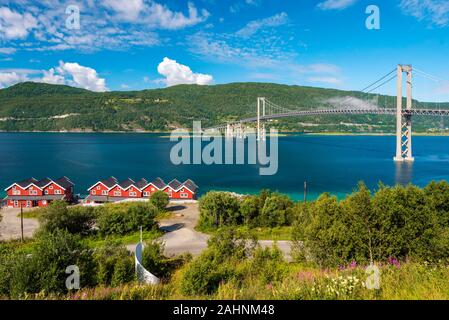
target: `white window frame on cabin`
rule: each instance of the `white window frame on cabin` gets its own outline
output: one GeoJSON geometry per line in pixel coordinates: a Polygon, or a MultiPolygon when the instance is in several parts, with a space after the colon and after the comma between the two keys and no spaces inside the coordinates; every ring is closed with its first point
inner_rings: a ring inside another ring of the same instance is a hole
{"type": "Polygon", "coordinates": [[[121,191],[114,191],[114,196],[119,197],[122,195],[121,191]]]}
{"type": "Polygon", "coordinates": [[[187,193],[181,193],[180,196],[182,198],[189,198],[189,194],[187,193]]]}
{"type": "Polygon", "coordinates": [[[132,197],[137,197],[137,193],[135,192],[129,192],[129,196],[132,197]]]}
{"type": "Polygon", "coordinates": [[[144,191],[143,194],[144,197],[150,197],[151,195],[152,194],[148,191],[144,191]]]}
{"type": "Polygon", "coordinates": [[[57,188],[54,192],[55,195],[61,195],[62,193],[62,191],[58,189],[57,188]]]}
{"type": "Polygon", "coordinates": [[[102,193],[103,196],[107,196],[108,195],[108,191],[107,190],[103,190],[102,193]]]}

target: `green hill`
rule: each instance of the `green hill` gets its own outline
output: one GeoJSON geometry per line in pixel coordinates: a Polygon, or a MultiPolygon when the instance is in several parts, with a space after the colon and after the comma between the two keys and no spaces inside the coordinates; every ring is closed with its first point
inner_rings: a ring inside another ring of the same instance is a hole
{"type": "MultiPolygon", "coordinates": [[[[349,96],[362,97],[362,93],[319,88],[260,83],[237,83],[210,86],[180,85],[167,88],[127,92],[115,92],[95,93],[87,90],[66,86],[27,82],[0,90],[0,130],[5,131],[165,131],[178,127],[192,128],[192,120],[201,120],[204,128],[244,117],[255,115],[257,97],[262,96],[287,109],[308,109],[329,106],[328,99],[344,99],[349,96]]],[[[281,130],[304,132],[394,132],[395,120],[389,116],[355,115],[351,116],[315,116],[285,119],[275,122],[276,127],[281,130]]],[[[449,123],[437,118],[416,118],[414,131],[438,130],[442,127],[449,127],[449,123]]],[[[366,95],[362,98],[377,99],[380,107],[395,106],[395,97],[386,96],[366,95]]],[[[437,106],[449,108],[449,104],[437,106]]]]}

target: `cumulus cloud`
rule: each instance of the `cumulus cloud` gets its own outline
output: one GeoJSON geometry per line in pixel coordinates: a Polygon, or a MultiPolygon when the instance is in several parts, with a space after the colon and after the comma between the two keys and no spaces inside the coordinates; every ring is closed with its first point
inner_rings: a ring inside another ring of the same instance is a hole
{"type": "Polygon", "coordinates": [[[127,1],[119,0],[104,0],[102,4],[106,7],[111,9],[117,13],[120,18],[131,21],[138,18],[139,14],[141,13],[144,8],[144,4],[143,0],[125,0],[127,1]]]}
{"type": "Polygon", "coordinates": [[[29,80],[27,75],[22,73],[20,73],[13,71],[15,72],[0,72],[0,88],[4,88],[21,82],[27,81],[29,80]]]}
{"type": "Polygon", "coordinates": [[[250,37],[262,28],[282,26],[288,22],[288,15],[284,12],[272,16],[264,19],[256,20],[250,22],[243,28],[239,30],[236,34],[242,37],[250,37]]]}
{"type": "MultiPolygon", "coordinates": [[[[61,61],[59,66],[56,70],[60,76],[67,76],[70,78],[65,80],[67,84],[93,91],[99,92],[103,92],[108,90],[106,85],[105,79],[98,76],[97,71],[89,67],[82,66],[77,63],[65,63],[61,61]]],[[[54,76],[53,79],[57,79],[54,76]]]]}
{"type": "Polygon", "coordinates": [[[431,24],[441,27],[447,26],[449,23],[449,2],[446,0],[401,0],[400,7],[403,13],[414,17],[421,21],[422,20],[428,21],[431,24]]]}
{"type": "Polygon", "coordinates": [[[327,0],[322,2],[317,5],[319,9],[324,10],[342,10],[354,4],[357,0],[327,0]]]}
{"type": "Polygon", "coordinates": [[[158,67],[158,72],[166,78],[162,81],[168,86],[171,86],[181,84],[190,84],[207,85],[213,83],[213,76],[205,74],[195,73],[187,66],[180,64],[174,60],[165,57],[158,67]]]}
{"type": "Polygon", "coordinates": [[[105,79],[99,77],[97,71],[91,68],[83,66],[77,63],[67,63],[60,61],[59,66],[46,70],[20,69],[8,69],[0,70],[0,88],[4,88],[21,82],[29,81],[55,84],[68,85],[98,92],[103,92],[108,90],[105,79]]]}
{"type": "Polygon", "coordinates": [[[7,7],[0,7],[0,38],[11,39],[23,39],[27,37],[30,30],[37,27],[37,21],[34,16],[29,13],[25,13],[21,14],[19,12],[13,11],[7,7]]]}

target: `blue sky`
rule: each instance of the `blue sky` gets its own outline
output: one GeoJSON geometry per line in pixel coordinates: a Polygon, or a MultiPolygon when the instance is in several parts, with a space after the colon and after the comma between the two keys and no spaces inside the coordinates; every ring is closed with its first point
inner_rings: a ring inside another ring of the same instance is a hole
{"type": "MultiPolygon", "coordinates": [[[[319,1],[279,0],[110,0],[99,1],[87,0],[6,1],[0,0],[0,87],[6,87],[18,82],[29,80],[72,85],[97,91],[114,90],[137,90],[170,86],[180,83],[214,84],[253,81],[358,90],[390,71],[399,63],[406,63],[435,76],[431,78],[416,77],[414,91],[416,99],[437,101],[449,101],[449,27],[449,0],[323,0],[319,1]],[[368,5],[376,5],[380,11],[380,30],[368,30],[364,23],[369,15],[365,12],[368,5]],[[76,5],[80,12],[79,29],[74,29],[73,10],[69,5],[76,5]]],[[[378,91],[394,95],[395,86],[393,82],[378,91]]]]}

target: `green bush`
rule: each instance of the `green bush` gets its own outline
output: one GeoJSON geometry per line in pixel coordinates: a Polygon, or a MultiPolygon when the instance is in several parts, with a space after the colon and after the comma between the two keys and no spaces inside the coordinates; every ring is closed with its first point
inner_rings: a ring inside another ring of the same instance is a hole
{"type": "Polygon", "coordinates": [[[130,282],[134,279],[134,260],[132,254],[128,251],[124,245],[113,242],[107,242],[106,245],[96,251],[94,257],[97,268],[96,277],[98,284],[105,286],[116,286],[130,282]]]}
{"type": "Polygon", "coordinates": [[[226,226],[240,224],[243,220],[239,210],[239,201],[236,197],[229,193],[223,192],[216,192],[212,191],[200,198],[199,203],[200,213],[199,228],[205,230],[222,226],[226,226]]]}
{"type": "Polygon", "coordinates": [[[221,282],[239,278],[242,274],[235,268],[239,263],[252,255],[256,246],[256,240],[245,234],[238,232],[231,228],[220,229],[208,242],[208,249],[201,254],[198,258],[194,260],[189,264],[180,284],[181,293],[188,295],[197,295],[215,293],[221,282]]]}
{"type": "Polygon", "coordinates": [[[266,198],[263,208],[260,215],[258,219],[258,226],[267,227],[273,227],[291,225],[293,219],[292,214],[294,203],[287,195],[274,194],[266,198]]]}
{"type": "Polygon", "coordinates": [[[133,232],[139,231],[141,226],[144,231],[149,231],[156,228],[157,224],[155,218],[159,211],[152,204],[140,202],[136,202],[134,203],[111,204],[98,207],[96,208],[98,219],[97,217],[97,222],[100,234],[105,235],[122,235],[133,232]]]}
{"type": "Polygon", "coordinates": [[[78,206],[72,207],[68,207],[66,202],[60,201],[55,201],[48,206],[47,208],[43,209],[41,214],[39,217],[41,227],[41,231],[51,233],[58,229],[66,230],[70,233],[75,234],[86,235],[90,233],[95,222],[95,213],[93,207],[84,207],[78,206]]]}
{"type": "Polygon", "coordinates": [[[359,184],[359,189],[340,202],[336,198],[326,194],[322,195],[319,199],[306,206],[295,206],[295,212],[297,219],[294,230],[295,247],[294,254],[297,258],[312,260],[322,266],[335,266],[344,264],[354,261],[361,263],[367,263],[371,261],[386,261],[391,258],[395,258],[404,260],[408,258],[421,261],[444,259],[449,257],[449,227],[445,219],[447,212],[447,203],[449,199],[449,185],[433,183],[423,190],[411,185],[405,187],[397,186],[393,188],[381,185],[373,197],[364,184],[359,184]]]}
{"type": "Polygon", "coordinates": [[[88,248],[81,244],[79,237],[71,234],[64,230],[57,229],[52,233],[43,233],[39,235],[30,253],[25,252],[18,250],[13,253],[9,253],[0,260],[0,294],[15,298],[22,297],[27,293],[37,293],[41,292],[52,293],[67,293],[66,280],[69,275],[65,272],[67,267],[74,265],[78,267],[80,272],[80,282],[81,287],[88,287],[95,284],[94,270],[95,266],[91,252],[88,248]]]}
{"type": "Polygon", "coordinates": [[[163,191],[158,190],[151,195],[150,202],[152,204],[159,210],[161,211],[165,211],[169,203],[169,198],[167,193],[163,191]]]}

